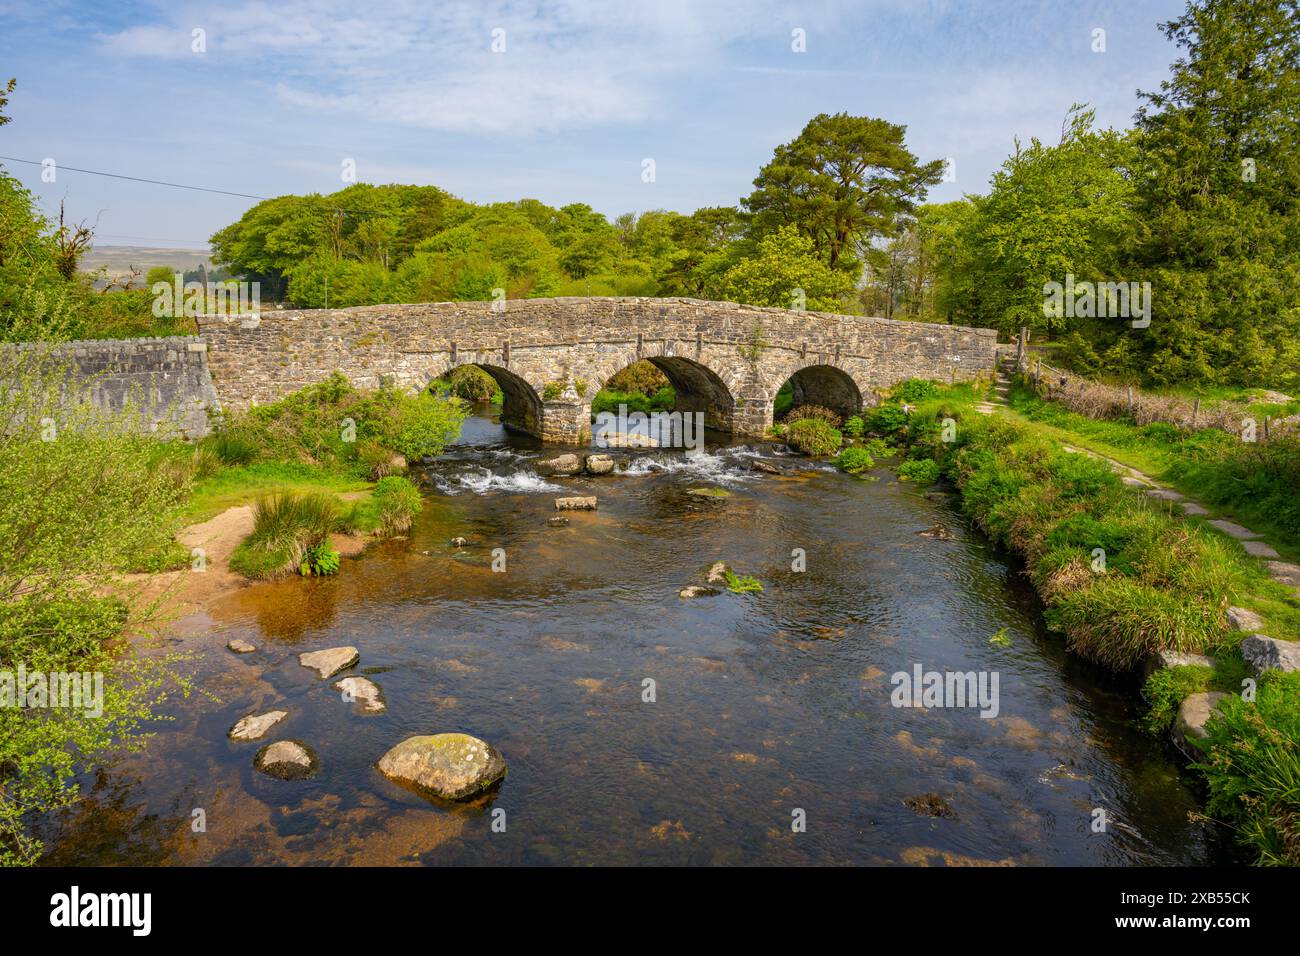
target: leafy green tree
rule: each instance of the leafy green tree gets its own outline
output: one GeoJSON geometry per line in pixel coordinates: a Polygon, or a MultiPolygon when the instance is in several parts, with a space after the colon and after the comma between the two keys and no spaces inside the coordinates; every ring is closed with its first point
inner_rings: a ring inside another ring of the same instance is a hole
{"type": "Polygon", "coordinates": [[[13,93],[16,87],[16,78],[11,78],[3,88],[0,88],[0,127],[11,122],[11,117],[4,115],[9,103],[9,94],[13,93]]]}
{"type": "MultiPolygon", "coordinates": [[[[992,177],[990,193],[983,197],[968,197],[973,211],[964,223],[963,249],[944,248],[953,258],[944,263],[964,295],[960,299],[950,295],[947,301],[957,303],[956,316],[959,322],[997,328],[1010,337],[1022,327],[1052,332],[1065,332],[1073,323],[1066,309],[1054,317],[1044,314],[1044,286],[1051,281],[1064,284],[1069,273],[1081,281],[1111,281],[1117,272],[1119,254],[1136,229],[1133,190],[1129,171],[1133,155],[1129,139],[1119,132],[1094,130],[1094,111],[1075,105],[1067,115],[1060,142],[1052,147],[1034,138],[1026,148],[1017,141],[1014,153],[992,177]]],[[[1113,326],[1127,325],[1127,320],[1109,319],[1113,326]]]]}
{"type": "Polygon", "coordinates": [[[773,157],[754,181],[755,191],[742,202],[752,217],[756,238],[792,225],[812,241],[815,254],[833,268],[855,269],[863,249],[875,238],[894,234],[902,217],[912,213],[929,188],[941,179],[943,165],[942,159],[923,164],[904,146],[905,127],[881,119],[840,114],[815,116],[792,142],[777,147],[773,157]]]}
{"type": "Polygon", "coordinates": [[[1160,383],[1194,380],[1293,387],[1300,384],[1300,120],[1300,13],[1294,0],[1194,0],[1180,17],[1161,26],[1165,35],[1183,51],[1158,91],[1141,93],[1144,102],[1138,113],[1138,204],[1141,226],[1130,267],[1149,272],[1153,287],[1153,317],[1143,344],[1151,380],[1160,383]]]}
{"type": "Polygon", "coordinates": [[[806,309],[835,312],[843,310],[845,298],[853,287],[852,278],[842,271],[833,269],[819,257],[811,240],[791,226],[787,226],[759,241],[755,254],[739,261],[720,277],[715,297],[748,304],[789,308],[798,304],[797,295],[802,292],[806,309]]]}

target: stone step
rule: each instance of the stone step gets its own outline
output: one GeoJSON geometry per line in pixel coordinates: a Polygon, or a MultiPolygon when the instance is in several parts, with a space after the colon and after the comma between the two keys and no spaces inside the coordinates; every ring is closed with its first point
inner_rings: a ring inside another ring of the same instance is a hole
{"type": "Polygon", "coordinates": [[[1224,519],[1214,519],[1207,523],[1224,533],[1238,540],[1258,539],[1261,535],[1241,525],[1224,519]]]}

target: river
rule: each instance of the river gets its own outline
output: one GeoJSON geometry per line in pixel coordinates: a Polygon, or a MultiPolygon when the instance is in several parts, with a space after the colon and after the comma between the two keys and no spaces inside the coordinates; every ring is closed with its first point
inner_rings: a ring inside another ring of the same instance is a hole
{"type": "Polygon", "coordinates": [[[1215,864],[1235,859],[1226,835],[1200,818],[1197,785],[1166,744],[1138,731],[1136,688],[1066,655],[1018,568],[965,523],[953,501],[898,480],[886,466],[854,478],[761,445],[719,444],[692,458],[669,451],[620,451],[622,473],[596,478],[539,478],[529,464],[542,451],[534,441],[505,434],[488,409],[479,409],[456,446],[425,469],[426,507],[407,539],[377,543],[335,577],[245,587],[178,625],[164,650],[190,654],[199,694],[169,702],[146,751],[119,759],[86,781],[89,796],[51,827],[46,862],[62,864],[1003,864],[1030,865],[1215,864]],[[410,734],[469,732],[496,745],[510,768],[498,792],[469,805],[437,806],[386,781],[373,767],[384,751],[410,734]],[[971,707],[895,707],[891,674],[921,670],[997,674],[998,714],[990,719],[971,707]],[[301,739],[319,754],[321,771],[305,782],[271,780],[251,767],[258,744],[231,742],[226,731],[242,715],[273,709],[290,713],[267,739],[301,739]],[[360,672],[382,686],[387,712],[365,717],[296,660],[298,652],[346,644],[360,648],[360,672]],[[762,592],[680,598],[719,559],[762,582],[762,592]],[[567,513],[568,525],[553,526],[555,496],[595,493],[599,511],[567,513]],[[750,470],[756,457],[788,471],[781,478],[750,470]],[[238,657],[223,646],[239,636],[259,651],[238,657]],[[949,540],[919,534],[938,523],[952,532],[949,540]],[[725,489],[724,499],[692,495],[700,487],[725,489]]]}

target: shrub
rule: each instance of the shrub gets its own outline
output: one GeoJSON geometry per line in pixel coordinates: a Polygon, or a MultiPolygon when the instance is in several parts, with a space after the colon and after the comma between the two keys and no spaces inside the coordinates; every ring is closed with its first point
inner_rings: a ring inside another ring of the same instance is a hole
{"type": "Polygon", "coordinates": [[[784,436],[787,443],[796,450],[806,455],[817,457],[834,454],[842,443],[842,434],[823,419],[807,418],[788,422],[784,436]]]}
{"type": "Polygon", "coordinates": [[[842,417],[829,408],[811,404],[806,404],[793,409],[786,415],[784,420],[787,424],[802,420],[818,420],[826,422],[830,427],[838,429],[842,421],[842,417]]]}
{"type": "Polygon", "coordinates": [[[940,476],[940,468],[937,462],[932,459],[917,459],[903,462],[899,467],[898,471],[899,477],[903,480],[911,480],[923,483],[934,483],[940,476]]]}
{"type": "Polygon", "coordinates": [[[863,436],[865,429],[865,421],[859,416],[855,415],[848,418],[843,424],[842,431],[846,436],[856,439],[863,436]]]}
{"type": "Polygon", "coordinates": [[[317,493],[282,492],[258,499],[254,507],[254,530],[235,550],[230,561],[230,568],[253,578],[273,578],[300,567],[309,551],[327,542],[329,533],[337,526],[340,516],[337,501],[328,495],[317,493]]]}
{"type": "Polygon", "coordinates": [[[343,375],[336,372],[323,381],[293,393],[275,403],[255,407],[228,420],[220,433],[211,440],[213,449],[227,464],[247,464],[257,461],[297,462],[365,474],[375,459],[362,456],[369,442],[412,460],[440,454],[447,443],[455,438],[467,412],[461,400],[427,391],[417,395],[387,385],[371,392],[354,388],[343,375]]]}
{"type": "Polygon", "coordinates": [[[1195,766],[1206,774],[1210,790],[1208,810],[1235,822],[1242,838],[1257,850],[1257,863],[1268,865],[1300,865],[1300,673],[1271,671],[1259,679],[1256,700],[1251,704],[1235,694],[1223,699],[1206,726],[1208,738],[1198,744],[1207,756],[1195,766]]]}
{"type": "Polygon", "coordinates": [[[890,457],[898,453],[898,449],[890,445],[882,438],[877,437],[871,439],[866,443],[865,447],[872,456],[877,458],[890,457]]]}
{"type": "Polygon", "coordinates": [[[423,499],[417,486],[405,478],[397,476],[389,476],[379,481],[372,493],[372,500],[375,506],[379,528],[383,534],[390,536],[404,533],[409,530],[415,515],[423,509],[423,499]]]}
{"type": "Polygon", "coordinates": [[[871,412],[866,421],[866,430],[871,433],[879,435],[890,435],[903,431],[908,426],[908,416],[898,404],[883,404],[871,412]]]}
{"type": "Polygon", "coordinates": [[[174,659],[137,655],[131,636],[145,633],[156,618],[155,609],[114,585],[117,571],[138,566],[147,556],[175,552],[170,539],[184,491],[156,467],[161,457],[178,457],[176,449],[162,449],[129,409],[125,421],[104,421],[91,408],[61,402],[65,369],[34,348],[20,356],[0,354],[0,421],[7,423],[0,431],[0,671],[89,672],[103,673],[103,714],[91,718],[83,708],[0,707],[0,865],[36,862],[47,815],[72,804],[79,797],[81,780],[93,781],[94,770],[112,756],[140,749],[145,739],[141,731],[174,679],[185,693],[190,687],[173,673],[174,659]],[[41,419],[49,417],[59,425],[56,440],[45,440],[41,419]]]}
{"type": "Polygon", "coordinates": [[[940,392],[940,385],[934,381],[917,379],[908,379],[899,386],[895,392],[897,398],[902,402],[913,405],[936,397],[940,392]]]}
{"type": "Polygon", "coordinates": [[[466,414],[463,406],[440,398],[426,391],[415,397],[402,393],[387,399],[388,414],[377,423],[380,442],[412,461],[440,455],[448,444],[458,436],[466,414]]]}
{"type": "Polygon", "coordinates": [[[299,565],[299,573],[304,577],[314,575],[321,576],[334,574],[338,572],[340,565],[340,555],[326,539],[318,544],[307,549],[299,565]]]}
{"type": "Polygon", "coordinates": [[[840,451],[836,463],[840,470],[852,474],[856,474],[873,467],[875,463],[871,455],[866,449],[859,446],[851,446],[840,451]]]}

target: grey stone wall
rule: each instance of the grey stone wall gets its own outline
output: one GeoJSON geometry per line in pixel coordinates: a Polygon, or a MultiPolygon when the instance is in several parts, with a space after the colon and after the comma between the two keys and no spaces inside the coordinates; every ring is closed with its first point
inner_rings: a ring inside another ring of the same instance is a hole
{"type": "Polygon", "coordinates": [[[910,376],[956,382],[991,373],[995,360],[995,331],[686,299],[610,298],[558,298],[508,301],[503,309],[485,301],[371,306],[332,310],[264,311],[259,319],[211,316],[198,319],[213,380],[227,409],[271,402],[338,369],[359,385],[373,387],[385,380],[418,389],[460,364],[478,364],[499,381],[505,395],[504,420],[549,441],[579,441],[591,398],[607,379],[639,358],[653,361],[674,383],[685,407],[704,410],[710,422],[745,435],[760,435],[772,423],[772,400],[783,383],[798,372],[802,399],[840,406],[875,404],[875,392],[910,376]]]}
{"type": "Polygon", "coordinates": [[[96,409],[108,414],[121,414],[129,404],[139,411],[145,427],[154,430],[174,428],[179,437],[194,439],[208,434],[213,424],[210,417],[220,412],[220,405],[207,364],[207,344],[196,336],[118,340],[85,340],[54,345],[42,344],[6,346],[17,355],[17,361],[47,362],[66,376],[65,392],[68,396],[87,399],[96,409]]]}

